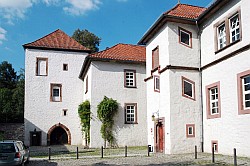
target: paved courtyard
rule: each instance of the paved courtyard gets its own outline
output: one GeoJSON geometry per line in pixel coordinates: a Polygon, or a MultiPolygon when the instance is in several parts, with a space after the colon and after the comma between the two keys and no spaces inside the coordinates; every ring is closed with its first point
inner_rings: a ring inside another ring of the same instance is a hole
{"type": "MultiPolygon", "coordinates": [[[[211,154],[199,153],[198,155],[198,159],[194,159],[194,155],[192,154],[175,155],[153,154],[149,157],[145,156],[125,157],[120,156],[118,157],[106,157],[102,158],[98,157],[80,158],[80,159],[67,158],[53,159],[49,160],[46,158],[32,158],[28,166],[83,166],[88,165],[99,166],[112,165],[110,166],[125,165],[138,165],[155,166],[159,166],[163,165],[168,166],[196,166],[200,165],[209,166],[216,165],[233,166],[233,156],[228,156],[216,155],[215,159],[215,163],[211,163],[211,154]]],[[[242,166],[250,166],[250,158],[238,158],[237,163],[242,166]]]]}

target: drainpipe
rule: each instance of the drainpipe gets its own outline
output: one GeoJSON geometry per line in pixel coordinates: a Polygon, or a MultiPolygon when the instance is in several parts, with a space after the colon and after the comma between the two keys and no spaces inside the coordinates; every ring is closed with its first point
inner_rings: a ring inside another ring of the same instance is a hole
{"type": "Polygon", "coordinates": [[[202,85],[202,77],[201,62],[201,33],[197,20],[196,21],[196,25],[198,33],[197,32],[199,43],[199,67],[200,83],[200,102],[201,118],[201,151],[204,152],[204,127],[203,112],[203,100],[202,85]]]}

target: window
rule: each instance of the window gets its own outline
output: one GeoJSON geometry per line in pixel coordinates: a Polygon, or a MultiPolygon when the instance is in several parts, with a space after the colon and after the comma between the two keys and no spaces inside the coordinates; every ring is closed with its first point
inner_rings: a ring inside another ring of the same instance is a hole
{"type": "Polygon", "coordinates": [[[182,96],[187,97],[187,98],[195,100],[195,82],[192,81],[184,77],[182,77],[182,96]]]}
{"type": "Polygon", "coordinates": [[[152,51],[152,70],[153,70],[159,67],[159,46],[158,46],[153,50],[152,51]]]}
{"type": "Polygon", "coordinates": [[[241,40],[241,31],[240,12],[240,8],[238,11],[231,14],[225,19],[215,24],[216,32],[216,52],[220,50],[224,50],[222,49],[225,48],[235,43],[236,42],[241,40]]]}
{"type": "Polygon", "coordinates": [[[62,85],[60,84],[51,84],[51,97],[50,101],[57,102],[61,102],[62,100],[62,85]]]}
{"type": "Polygon", "coordinates": [[[248,70],[238,74],[237,77],[238,95],[238,113],[241,114],[250,114],[250,70],[248,70]]]}
{"type": "Polygon", "coordinates": [[[63,64],[63,71],[68,71],[68,64],[63,64]]]}
{"type": "Polygon", "coordinates": [[[218,48],[220,49],[226,46],[226,30],[225,23],[224,23],[218,27],[218,48]]]}
{"type": "Polygon", "coordinates": [[[210,119],[215,118],[219,118],[221,117],[220,104],[220,82],[216,82],[216,83],[206,86],[206,95],[207,105],[206,103],[207,111],[207,118],[210,119]]]}
{"type": "Polygon", "coordinates": [[[191,41],[192,37],[192,33],[184,29],[179,27],[179,43],[180,43],[186,46],[191,47],[192,47],[192,39],[191,41]]]}
{"type": "Polygon", "coordinates": [[[213,152],[218,152],[218,141],[211,141],[212,149],[215,151],[213,152]]]}
{"type": "Polygon", "coordinates": [[[129,70],[125,69],[124,72],[124,87],[131,88],[135,88],[136,86],[136,71],[134,70],[129,70]]]}
{"type": "Polygon", "coordinates": [[[154,76],[154,91],[156,92],[160,92],[160,77],[158,76],[154,76]]]}
{"type": "Polygon", "coordinates": [[[240,26],[239,15],[238,13],[236,14],[232,17],[230,19],[230,41],[231,43],[237,41],[239,38],[240,40],[240,26]]]}
{"type": "Polygon", "coordinates": [[[67,109],[63,109],[63,116],[67,116],[67,112],[68,110],[67,109]]]}
{"type": "Polygon", "coordinates": [[[195,124],[186,124],[186,137],[188,138],[195,137],[195,124]]]}
{"type": "Polygon", "coordinates": [[[88,77],[87,75],[85,82],[85,95],[88,91],[88,77]]]}
{"type": "Polygon", "coordinates": [[[137,123],[137,105],[136,103],[132,103],[130,104],[125,104],[125,124],[133,124],[137,123]]]}
{"type": "Polygon", "coordinates": [[[36,75],[39,76],[47,76],[48,74],[48,58],[36,58],[36,75]]]}

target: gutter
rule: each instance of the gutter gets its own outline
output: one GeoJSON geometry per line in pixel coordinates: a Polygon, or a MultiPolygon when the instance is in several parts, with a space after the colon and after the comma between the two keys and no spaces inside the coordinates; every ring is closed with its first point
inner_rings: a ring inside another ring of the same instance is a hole
{"type": "Polygon", "coordinates": [[[199,67],[200,83],[200,102],[201,118],[201,152],[204,152],[204,125],[203,110],[203,100],[202,85],[202,76],[201,61],[201,33],[198,23],[197,19],[196,21],[196,25],[198,33],[197,36],[198,34],[199,46],[199,64],[200,62],[199,67]]]}

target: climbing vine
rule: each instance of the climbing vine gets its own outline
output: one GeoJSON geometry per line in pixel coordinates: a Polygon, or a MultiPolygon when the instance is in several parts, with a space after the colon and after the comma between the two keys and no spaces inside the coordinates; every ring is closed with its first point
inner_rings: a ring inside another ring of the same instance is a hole
{"type": "Polygon", "coordinates": [[[81,104],[79,105],[78,109],[78,113],[81,120],[82,130],[84,132],[85,138],[85,145],[88,146],[90,142],[90,122],[91,118],[90,113],[91,115],[90,108],[90,102],[87,100],[85,101],[81,104]]]}
{"type": "Polygon", "coordinates": [[[117,113],[118,109],[118,105],[117,101],[112,99],[113,98],[109,98],[105,96],[104,95],[104,99],[99,103],[97,112],[98,116],[98,117],[102,123],[101,129],[100,131],[104,140],[105,144],[104,145],[106,148],[106,140],[112,147],[115,140],[113,134],[112,128],[113,128],[114,121],[113,119],[115,114],[117,113]]]}

